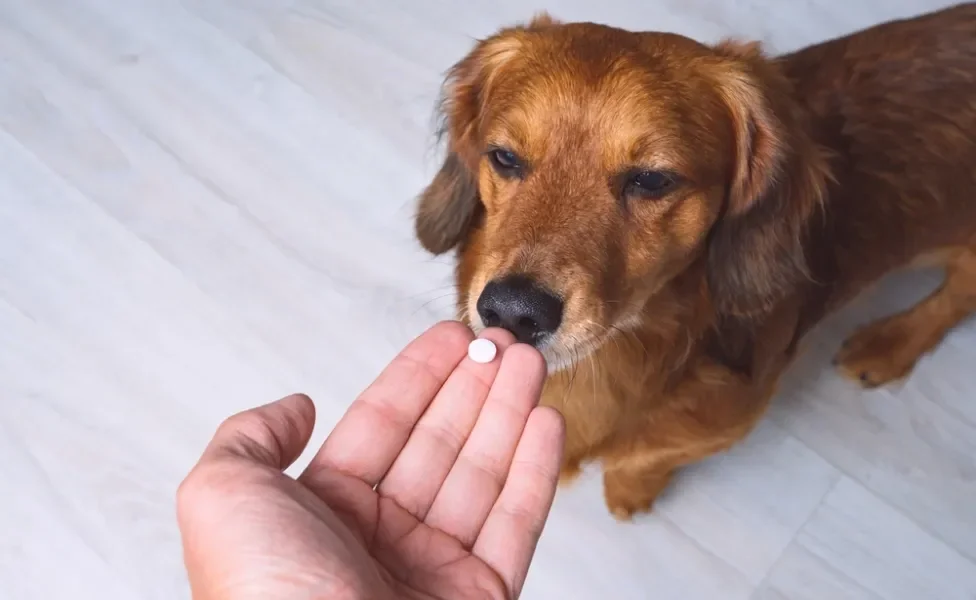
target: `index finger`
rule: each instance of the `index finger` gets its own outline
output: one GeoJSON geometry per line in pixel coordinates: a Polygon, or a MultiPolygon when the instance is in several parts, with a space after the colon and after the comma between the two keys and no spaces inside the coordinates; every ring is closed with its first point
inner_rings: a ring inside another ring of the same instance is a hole
{"type": "Polygon", "coordinates": [[[314,478],[316,473],[325,470],[334,470],[362,480],[373,486],[382,478],[404,446],[415,425],[439,390],[467,353],[467,346],[474,337],[472,332],[460,322],[442,322],[428,330],[413,341],[389,364],[375,381],[355,400],[301,476],[302,479],[314,478]]]}

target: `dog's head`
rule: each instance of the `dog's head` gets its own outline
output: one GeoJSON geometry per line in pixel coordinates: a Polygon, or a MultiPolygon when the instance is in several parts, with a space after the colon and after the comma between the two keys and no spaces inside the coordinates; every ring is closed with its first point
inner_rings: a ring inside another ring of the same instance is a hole
{"type": "Polygon", "coordinates": [[[506,29],[483,41],[452,69],[445,84],[443,110],[448,153],[441,169],[421,196],[416,221],[417,238],[435,255],[457,248],[460,311],[473,327],[502,326],[543,351],[555,369],[568,357],[588,353],[612,334],[653,316],[644,313],[648,300],[692,265],[701,266],[716,311],[743,318],[760,317],[807,274],[801,232],[819,203],[824,177],[823,161],[805,132],[787,81],[754,45],[724,44],[711,48],[680,36],[661,33],[636,33],[593,24],[560,24],[543,15],[528,25],[506,29]]]}

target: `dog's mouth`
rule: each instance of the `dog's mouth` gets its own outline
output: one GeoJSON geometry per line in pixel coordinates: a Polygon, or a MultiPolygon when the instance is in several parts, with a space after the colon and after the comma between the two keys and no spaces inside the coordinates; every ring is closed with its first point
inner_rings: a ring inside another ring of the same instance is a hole
{"type": "Polygon", "coordinates": [[[570,369],[582,363],[602,346],[605,341],[594,337],[588,339],[568,336],[566,340],[555,340],[539,349],[545,358],[550,375],[570,369]]]}
{"type": "Polygon", "coordinates": [[[568,324],[566,332],[553,338],[547,345],[539,348],[546,359],[551,374],[573,368],[584,362],[607,344],[626,336],[635,330],[640,321],[636,316],[626,316],[609,325],[603,325],[595,321],[589,320],[568,324]]]}
{"type": "MultiPolygon", "coordinates": [[[[550,375],[570,369],[584,361],[599,349],[612,336],[608,334],[603,336],[591,335],[565,335],[557,333],[545,336],[532,345],[544,356],[550,375]]],[[[483,323],[477,322],[469,324],[476,335],[487,328],[483,323]]]]}
{"type": "Polygon", "coordinates": [[[513,326],[491,322],[487,323],[478,312],[465,311],[463,318],[477,335],[489,327],[500,327],[511,332],[517,341],[530,344],[542,354],[546,361],[550,375],[574,368],[584,362],[606,344],[611,343],[615,337],[625,335],[633,330],[639,321],[633,317],[624,318],[610,325],[604,325],[592,320],[585,320],[564,322],[554,331],[530,336],[527,332],[537,328],[536,324],[524,323],[513,326]]]}
{"type": "Polygon", "coordinates": [[[531,345],[541,352],[547,361],[550,374],[565,370],[583,361],[616,336],[628,333],[639,321],[634,314],[614,314],[613,308],[623,306],[619,303],[605,303],[581,293],[565,295],[556,293],[536,279],[520,274],[510,274],[490,279],[480,286],[476,283],[473,288],[480,291],[467,297],[460,307],[462,319],[477,333],[487,328],[501,328],[510,331],[518,342],[531,345]]]}

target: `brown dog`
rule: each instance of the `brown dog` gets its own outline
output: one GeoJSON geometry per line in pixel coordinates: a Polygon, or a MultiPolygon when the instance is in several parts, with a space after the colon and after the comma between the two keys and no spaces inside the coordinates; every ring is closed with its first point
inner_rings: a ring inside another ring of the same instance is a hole
{"type": "Polygon", "coordinates": [[[568,431],[564,477],[571,478],[585,461],[602,461],[606,503],[620,519],[649,508],[677,468],[727,448],[747,434],[764,414],[778,378],[793,357],[798,341],[819,321],[890,271],[921,259],[938,261],[948,272],[942,287],[912,309],[859,330],[837,356],[841,370],[870,387],[906,376],[918,358],[935,347],[948,331],[976,309],[976,4],[969,3],[913,19],[892,22],[775,59],[764,57],[757,45],[727,42],[711,48],[674,34],[631,32],[594,24],[560,24],[544,14],[526,26],[505,29],[481,43],[452,69],[445,86],[446,162],[420,199],[416,225],[419,240],[431,253],[458,252],[457,282],[461,317],[475,329],[500,325],[545,353],[551,370],[543,401],[564,413],[568,431]]]}

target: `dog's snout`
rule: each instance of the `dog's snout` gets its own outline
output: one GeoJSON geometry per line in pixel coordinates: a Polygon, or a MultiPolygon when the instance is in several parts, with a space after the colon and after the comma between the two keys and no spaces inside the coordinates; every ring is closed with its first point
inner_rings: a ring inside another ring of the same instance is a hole
{"type": "Polygon", "coordinates": [[[477,310],[484,324],[489,327],[501,327],[511,332],[519,342],[538,345],[549,335],[555,332],[561,324],[563,313],[563,302],[556,296],[527,277],[516,275],[489,282],[482,292],[477,303],[477,310]]]}

